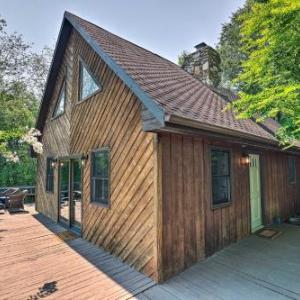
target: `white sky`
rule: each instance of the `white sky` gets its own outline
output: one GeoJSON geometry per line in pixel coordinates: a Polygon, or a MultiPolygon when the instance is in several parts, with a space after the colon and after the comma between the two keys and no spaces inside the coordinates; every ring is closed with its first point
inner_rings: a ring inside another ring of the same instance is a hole
{"type": "Polygon", "coordinates": [[[212,46],[216,45],[223,23],[229,20],[231,13],[244,4],[245,0],[188,0],[184,1],[172,0],[67,0],[0,0],[0,15],[7,20],[9,31],[16,31],[23,34],[26,41],[34,42],[34,46],[38,51],[45,45],[54,46],[60,27],[64,11],[67,10],[98,25],[103,28],[123,37],[168,59],[177,62],[177,57],[184,49],[192,51],[193,46],[203,41],[212,46]]]}

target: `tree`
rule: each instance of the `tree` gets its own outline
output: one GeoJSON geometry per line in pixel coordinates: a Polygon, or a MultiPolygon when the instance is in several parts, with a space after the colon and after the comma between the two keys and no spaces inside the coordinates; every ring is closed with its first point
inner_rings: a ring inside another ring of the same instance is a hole
{"type": "Polygon", "coordinates": [[[194,61],[193,62],[193,58],[185,49],[178,57],[178,65],[182,67],[184,70],[188,70],[188,69],[190,66],[194,61]]]}
{"type": "Polygon", "coordinates": [[[28,130],[34,126],[37,114],[39,103],[43,90],[52,52],[49,48],[44,48],[41,54],[33,53],[31,44],[24,41],[22,35],[15,33],[10,34],[6,32],[7,25],[5,20],[0,18],[0,121],[0,185],[33,184],[35,179],[35,160],[29,157],[29,145],[33,145],[36,151],[41,151],[42,147],[37,139],[39,134],[36,130],[28,130]]]}
{"type": "Polygon", "coordinates": [[[247,59],[241,63],[242,71],[234,81],[240,90],[239,95],[240,99],[232,103],[232,106],[241,118],[247,118],[254,117],[259,123],[267,118],[276,118],[279,122],[281,126],[277,133],[282,144],[291,144],[296,140],[300,140],[300,26],[300,2],[292,0],[271,0],[267,1],[256,1],[251,3],[250,9],[243,12],[238,19],[241,23],[241,32],[242,40],[241,51],[246,54],[247,59]]]}
{"type": "Polygon", "coordinates": [[[3,91],[11,90],[11,89],[15,82],[23,83],[29,93],[30,92],[35,96],[37,100],[40,100],[42,95],[49,67],[53,52],[51,48],[47,47],[43,48],[41,53],[36,53],[32,51],[32,44],[24,41],[22,35],[15,32],[10,35],[6,30],[7,24],[5,20],[0,18],[0,90],[3,91]]]}
{"type": "Polygon", "coordinates": [[[247,56],[242,50],[242,44],[241,27],[242,21],[240,18],[241,15],[246,12],[250,10],[250,1],[248,0],[243,7],[238,9],[237,11],[233,13],[229,22],[224,24],[223,24],[218,44],[216,49],[219,53],[221,60],[221,85],[226,87],[233,88],[233,80],[241,73],[242,69],[242,62],[246,60],[247,56]]]}

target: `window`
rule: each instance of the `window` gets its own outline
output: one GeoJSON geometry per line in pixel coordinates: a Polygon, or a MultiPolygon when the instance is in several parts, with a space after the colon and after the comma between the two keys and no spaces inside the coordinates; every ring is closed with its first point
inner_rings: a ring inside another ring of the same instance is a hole
{"type": "Polygon", "coordinates": [[[94,77],[88,69],[84,62],[81,59],[79,62],[79,101],[81,101],[89,97],[99,91],[101,91],[102,87],[94,77]]]}
{"type": "Polygon", "coordinates": [[[59,116],[63,114],[65,111],[66,93],[66,86],[65,81],[64,81],[61,88],[57,102],[54,110],[53,115],[54,118],[59,116]]]}
{"type": "Polygon", "coordinates": [[[92,152],[91,169],[91,201],[94,202],[106,205],[108,205],[109,201],[109,148],[103,148],[92,152]]]}
{"type": "Polygon", "coordinates": [[[54,186],[54,175],[53,162],[53,158],[49,158],[48,156],[46,164],[46,191],[51,192],[53,192],[54,186]]]}
{"type": "Polygon", "coordinates": [[[230,152],[228,151],[216,149],[211,149],[211,161],[212,183],[212,200],[213,206],[217,206],[223,204],[231,202],[230,195],[230,152]]]}
{"type": "Polygon", "coordinates": [[[291,184],[295,184],[296,182],[296,159],[292,157],[289,157],[288,160],[288,182],[291,184]]]}

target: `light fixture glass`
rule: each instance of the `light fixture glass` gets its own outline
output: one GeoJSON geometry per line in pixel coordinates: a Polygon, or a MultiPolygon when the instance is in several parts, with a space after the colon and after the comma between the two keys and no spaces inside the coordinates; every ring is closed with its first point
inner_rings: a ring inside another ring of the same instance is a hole
{"type": "Polygon", "coordinates": [[[81,163],[83,167],[88,159],[88,155],[84,156],[86,155],[82,155],[81,159],[81,163]]]}
{"type": "Polygon", "coordinates": [[[53,159],[51,163],[51,167],[54,168],[57,166],[57,159],[53,159]]]}
{"type": "Polygon", "coordinates": [[[241,161],[242,165],[249,165],[250,163],[250,158],[248,154],[247,153],[243,153],[242,156],[241,161]]]}

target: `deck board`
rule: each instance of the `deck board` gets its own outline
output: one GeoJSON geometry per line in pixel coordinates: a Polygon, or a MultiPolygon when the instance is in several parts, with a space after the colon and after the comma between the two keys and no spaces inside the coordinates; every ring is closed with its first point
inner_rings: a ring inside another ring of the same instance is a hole
{"type": "Polygon", "coordinates": [[[0,299],[38,299],[42,298],[53,299],[102,299],[177,300],[210,299],[215,300],[253,299],[257,300],[264,299],[300,299],[300,227],[288,225],[282,225],[278,228],[283,232],[278,238],[271,240],[260,238],[254,235],[228,247],[204,261],[197,264],[162,284],[157,285],[149,278],[133,269],[102,249],[79,238],[64,243],[54,234],[66,229],[48,219],[31,211],[31,214],[8,215],[0,215],[0,279],[0,299]],[[48,295],[45,291],[39,294],[40,289],[47,283],[52,283],[54,288],[48,295]]]}
{"type": "Polygon", "coordinates": [[[128,299],[156,284],[152,280],[137,271],[102,249],[79,238],[64,243],[56,234],[66,229],[41,215],[35,213],[33,209],[29,208],[30,213],[9,215],[8,213],[0,215],[0,292],[0,299],[38,299],[46,297],[50,299],[128,299]],[[40,290],[46,283],[50,284],[50,292],[40,290]]]}
{"type": "Polygon", "coordinates": [[[200,262],[162,284],[154,286],[138,295],[133,298],[143,300],[148,299],[152,300],[195,299],[213,299],[234,300],[247,299],[252,300],[279,299],[300,299],[300,227],[285,224],[277,227],[282,231],[282,235],[273,240],[261,238],[254,235],[228,247],[202,262],[200,262]]]}

